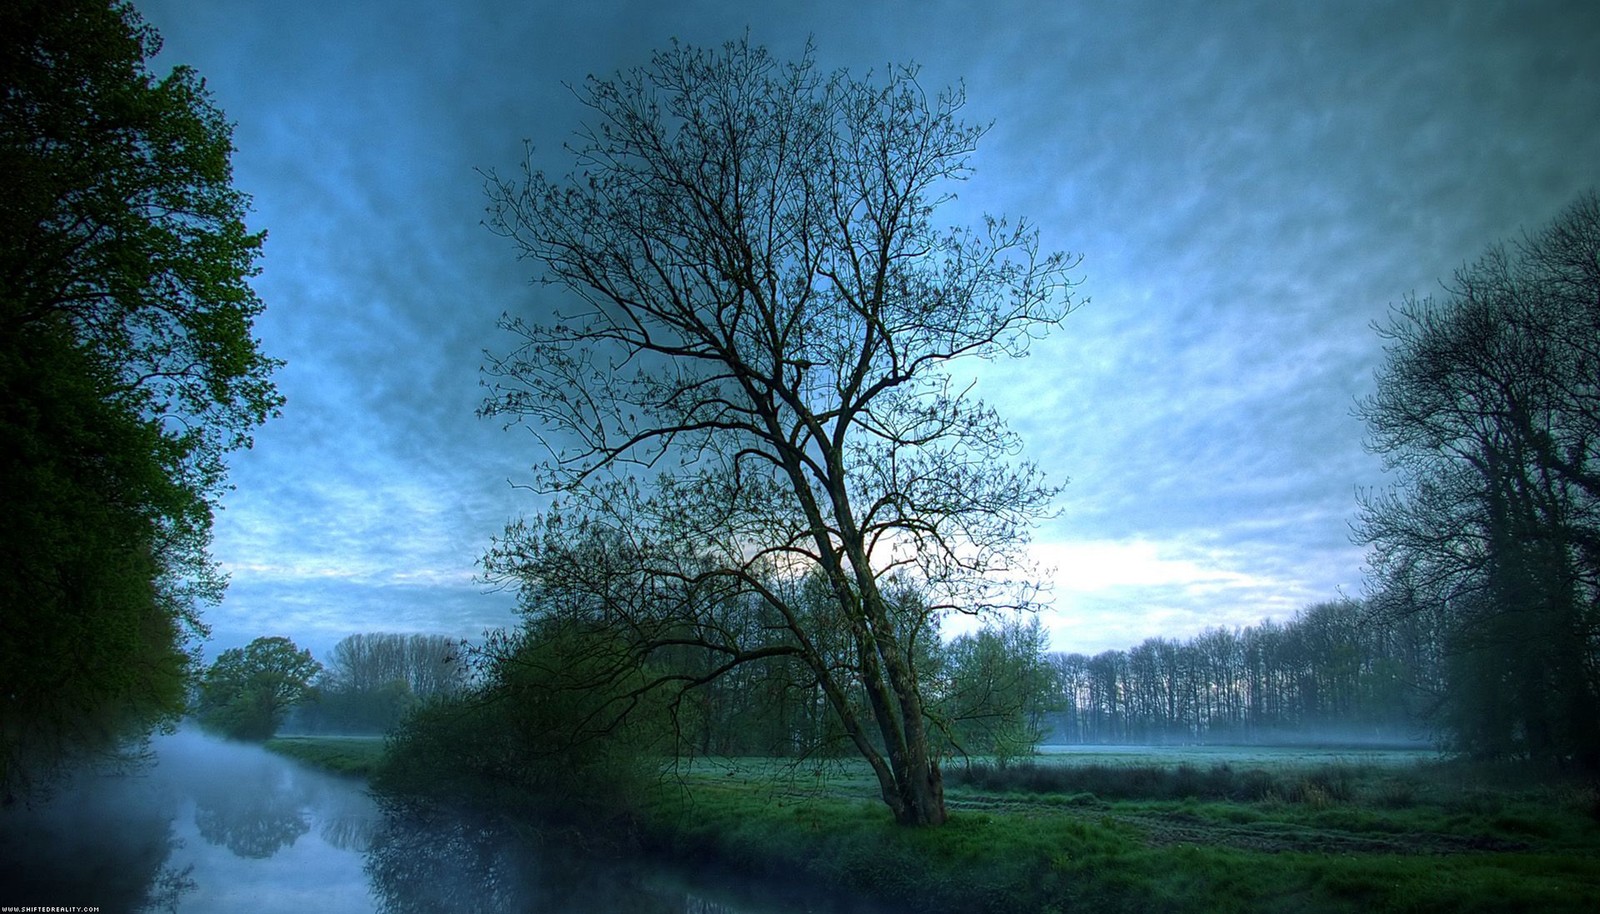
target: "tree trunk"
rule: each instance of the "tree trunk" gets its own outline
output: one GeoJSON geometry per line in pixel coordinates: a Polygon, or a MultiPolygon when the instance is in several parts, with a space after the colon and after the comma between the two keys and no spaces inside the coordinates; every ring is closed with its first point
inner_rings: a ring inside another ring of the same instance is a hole
{"type": "Polygon", "coordinates": [[[938,826],[948,819],[944,801],[942,776],[931,748],[922,702],[909,656],[905,653],[874,580],[864,579],[861,602],[870,639],[863,647],[863,677],[875,680],[868,688],[888,754],[894,785],[894,797],[885,796],[898,824],[910,826],[938,826]]]}
{"type": "Polygon", "coordinates": [[[943,824],[948,817],[945,805],[941,771],[936,760],[930,755],[925,739],[920,746],[907,746],[897,757],[891,752],[891,766],[894,772],[899,795],[889,804],[894,811],[897,824],[908,826],[935,826],[943,824]]]}

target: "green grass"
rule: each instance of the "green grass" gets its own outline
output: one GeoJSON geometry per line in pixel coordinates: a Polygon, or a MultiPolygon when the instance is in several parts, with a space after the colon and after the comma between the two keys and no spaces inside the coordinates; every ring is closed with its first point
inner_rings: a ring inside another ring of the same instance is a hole
{"type": "Polygon", "coordinates": [[[677,769],[673,793],[647,810],[645,839],[678,858],[706,859],[889,900],[914,899],[918,911],[1498,911],[1600,911],[1600,806],[1591,787],[1556,781],[1515,784],[1502,773],[1446,764],[1330,762],[1325,759],[1239,771],[1143,761],[1109,771],[1050,760],[1067,770],[1016,774],[1008,784],[946,776],[951,820],[943,829],[910,830],[893,827],[862,766],[847,763],[823,769],[798,768],[771,760],[704,761],[677,769]]]}
{"type": "MultiPolygon", "coordinates": [[[[645,847],[679,861],[730,866],[799,887],[826,887],[928,912],[1040,911],[1309,912],[1600,911],[1600,800],[1593,785],[1512,777],[1510,772],[1443,763],[1376,764],[1366,760],[1328,762],[1324,759],[1221,772],[1175,759],[1157,771],[1030,774],[987,785],[948,773],[949,824],[932,830],[895,827],[866,767],[853,761],[799,764],[773,759],[706,759],[669,766],[657,795],[640,803],[634,829],[645,847]]],[[[380,740],[291,738],[272,741],[268,748],[344,773],[369,774],[383,752],[380,740]]],[[[1089,769],[1064,760],[1048,759],[1049,765],[1089,769]]],[[[1150,767],[1148,758],[1125,767],[1150,767]]]]}
{"type": "Polygon", "coordinates": [[[271,739],[265,745],[266,749],[298,760],[337,774],[366,778],[372,775],[384,752],[384,740],[380,737],[287,736],[271,739]]]}

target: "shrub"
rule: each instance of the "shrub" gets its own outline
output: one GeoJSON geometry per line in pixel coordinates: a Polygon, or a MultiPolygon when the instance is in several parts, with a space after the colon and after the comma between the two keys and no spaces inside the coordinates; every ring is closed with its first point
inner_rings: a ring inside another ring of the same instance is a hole
{"type": "Polygon", "coordinates": [[[576,628],[548,626],[492,642],[483,655],[484,685],[466,694],[434,700],[409,715],[392,735],[373,783],[378,792],[392,800],[457,803],[505,812],[530,812],[545,820],[602,828],[633,817],[660,769],[658,750],[664,717],[645,695],[636,695],[644,674],[622,672],[615,646],[576,628]]]}

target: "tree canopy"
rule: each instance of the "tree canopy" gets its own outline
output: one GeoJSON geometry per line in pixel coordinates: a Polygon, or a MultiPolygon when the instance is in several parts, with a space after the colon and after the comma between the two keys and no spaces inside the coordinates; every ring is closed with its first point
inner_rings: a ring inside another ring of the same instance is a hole
{"type": "Polygon", "coordinates": [[[313,680],[323,669],[308,650],[301,650],[287,637],[262,637],[254,640],[245,647],[225,650],[206,671],[200,685],[197,713],[201,724],[212,731],[239,740],[266,740],[274,735],[292,707],[308,695],[313,680]]]}
{"type": "Polygon", "coordinates": [[[231,185],[231,128],[194,71],[182,66],[159,78],[148,68],[161,40],[129,4],[90,0],[18,0],[0,12],[0,370],[0,426],[8,451],[0,461],[0,497],[8,523],[0,537],[0,782],[9,793],[73,754],[102,749],[181,713],[191,641],[205,633],[198,606],[220,599],[224,582],[208,555],[212,509],[225,484],[225,453],[249,445],[251,431],[283,403],[269,377],[279,363],[261,353],[251,332],[262,305],[250,286],[264,237],[244,226],[248,199],[231,185]]]}
{"type": "Polygon", "coordinates": [[[555,181],[529,166],[519,181],[489,174],[490,224],[543,266],[542,280],[568,293],[570,306],[552,319],[508,315],[503,324],[520,342],[488,366],[494,385],[483,412],[528,424],[549,451],[537,482],[558,497],[549,513],[512,527],[488,557],[491,570],[522,586],[529,611],[579,616],[622,634],[640,660],[658,651],[693,645],[720,658],[697,675],[673,674],[661,683],[692,689],[745,664],[786,656],[802,663],[853,745],[875,770],[883,799],[902,824],[938,824],[946,815],[917,666],[918,641],[935,638],[941,614],[1018,605],[1025,533],[1056,491],[1017,455],[1019,440],[951,369],[961,358],[1017,357],[1070,310],[1072,259],[1040,251],[1038,233],[1027,223],[987,217],[979,228],[940,226],[933,215],[970,171],[968,160],[986,129],[961,122],[962,91],[926,92],[910,66],[867,77],[820,73],[810,54],[786,65],[745,41],[710,50],[674,45],[642,68],[587,82],[579,94],[593,115],[575,150],[576,172],[555,181]],[[724,625],[731,607],[759,606],[768,621],[754,628],[724,625]]]}
{"type": "Polygon", "coordinates": [[[309,701],[299,705],[293,724],[298,729],[328,733],[387,732],[420,703],[462,692],[468,684],[469,671],[462,642],[441,635],[381,633],[352,634],[336,643],[309,701]]]}

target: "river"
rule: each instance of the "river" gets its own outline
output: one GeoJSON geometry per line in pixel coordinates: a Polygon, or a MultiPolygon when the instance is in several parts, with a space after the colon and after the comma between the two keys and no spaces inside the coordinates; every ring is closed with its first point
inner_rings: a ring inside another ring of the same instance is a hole
{"type": "Polygon", "coordinates": [[[453,818],[424,822],[385,813],[357,780],[333,776],[253,746],[219,741],[189,730],[152,740],[153,759],[129,770],[80,773],[45,801],[0,810],[0,906],[44,905],[110,912],[232,912],[348,914],[355,912],[649,912],[653,914],[794,914],[823,911],[868,914],[875,909],[821,895],[800,899],[787,890],[731,874],[702,873],[593,857],[558,848],[536,848],[491,825],[453,818]]]}

